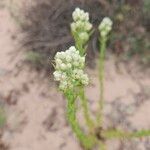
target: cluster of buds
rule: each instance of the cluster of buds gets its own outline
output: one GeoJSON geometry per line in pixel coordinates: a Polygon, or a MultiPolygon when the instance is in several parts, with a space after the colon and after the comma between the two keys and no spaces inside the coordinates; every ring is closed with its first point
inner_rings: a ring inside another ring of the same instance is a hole
{"type": "Polygon", "coordinates": [[[83,70],[85,65],[85,56],[81,57],[78,50],[73,46],[72,45],[69,49],[64,52],[57,52],[55,56],[55,72],[53,73],[55,80],[60,82],[59,87],[62,91],[64,91],[68,89],[70,89],[76,86],[83,85],[87,85],[89,81],[87,74],[85,74],[83,70]]]}
{"type": "Polygon", "coordinates": [[[74,21],[75,22],[71,23],[71,30],[74,37],[76,41],[78,41],[82,42],[83,45],[88,41],[90,36],[90,32],[92,28],[92,24],[89,21],[89,14],[88,12],[84,12],[84,10],[79,9],[81,8],[76,8],[72,15],[72,17],[74,21]]]}
{"type": "Polygon", "coordinates": [[[112,28],[112,24],[113,24],[110,18],[106,17],[105,17],[100,24],[98,28],[102,37],[106,37],[111,30],[112,28]]]}
{"type": "Polygon", "coordinates": [[[76,8],[74,12],[73,11],[72,16],[74,21],[80,21],[78,20],[83,21],[89,21],[89,13],[88,12],[84,12],[84,10],[79,9],[81,8],[76,8]]]}

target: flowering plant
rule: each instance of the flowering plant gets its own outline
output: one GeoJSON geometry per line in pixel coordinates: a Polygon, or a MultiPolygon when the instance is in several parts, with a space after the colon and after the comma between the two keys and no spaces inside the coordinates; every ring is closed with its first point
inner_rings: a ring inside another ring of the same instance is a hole
{"type": "Polygon", "coordinates": [[[75,45],[76,47],[79,51],[81,55],[84,55],[85,53],[85,48],[88,41],[92,32],[92,25],[89,21],[89,13],[87,12],[83,12],[85,11],[78,8],[76,8],[72,15],[73,19],[73,21],[75,22],[71,23],[71,28],[72,34],[75,40],[75,45]]]}
{"type": "Polygon", "coordinates": [[[55,70],[54,75],[54,79],[59,82],[59,88],[63,93],[67,100],[67,115],[68,121],[73,131],[76,135],[84,149],[88,150],[92,150],[97,145],[100,150],[106,150],[106,146],[105,142],[107,139],[118,138],[134,138],[146,136],[150,136],[150,130],[143,130],[129,133],[118,129],[109,130],[111,129],[103,130],[103,115],[104,95],[103,97],[104,89],[104,62],[106,46],[107,41],[113,24],[110,18],[106,17],[103,19],[98,28],[100,33],[99,40],[100,44],[99,63],[99,75],[100,89],[99,110],[96,115],[97,120],[93,120],[90,115],[88,106],[88,102],[84,91],[84,87],[89,84],[89,80],[88,76],[84,71],[85,65],[85,61],[86,45],[92,32],[92,25],[89,21],[89,13],[85,12],[77,7],[72,15],[74,21],[71,25],[71,29],[75,42],[75,46],[71,46],[68,50],[61,52],[57,52],[54,59],[55,63],[54,66],[55,70]],[[81,105],[88,130],[85,132],[81,127],[76,115],[77,108],[76,103],[79,99],[81,105]]]}

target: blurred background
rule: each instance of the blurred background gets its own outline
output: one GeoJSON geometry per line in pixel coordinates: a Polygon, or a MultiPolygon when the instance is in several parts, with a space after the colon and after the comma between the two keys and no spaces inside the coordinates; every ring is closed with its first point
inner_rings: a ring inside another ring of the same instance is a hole
{"type": "MultiPolygon", "coordinates": [[[[103,17],[108,16],[113,20],[113,28],[107,46],[105,69],[105,99],[106,101],[104,113],[106,119],[104,125],[109,128],[114,127],[118,127],[127,130],[135,131],[139,129],[150,129],[150,76],[150,0],[56,0],[0,0],[0,150],[83,150],[72,133],[65,118],[65,99],[57,89],[57,85],[53,81],[53,68],[52,63],[54,56],[57,51],[65,50],[72,45],[74,45],[74,41],[71,35],[70,28],[70,24],[72,21],[72,13],[76,7],[78,7],[90,13],[90,22],[93,24],[95,31],[90,39],[87,50],[87,68],[86,70],[92,80],[86,90],[93,117],[97,110],[97,97],[99,96],[98,73],[97,61],[99,52],[99,44],[98,40],[99,34],[97,28],[103,17]]],[[[150,150],[150,138],[143,138],[141,139],[119,141],[115,140],[108,141],[108,150],[150,150]]],[[[84,123],[79,113],[79,119],[84,123]]]]}

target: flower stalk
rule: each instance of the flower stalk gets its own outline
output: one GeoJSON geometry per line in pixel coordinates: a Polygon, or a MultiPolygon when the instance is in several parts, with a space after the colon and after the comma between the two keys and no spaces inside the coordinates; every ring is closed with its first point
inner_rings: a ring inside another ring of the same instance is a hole
{"type": "Polygon", "coordinates": [[[105,138],[110,139],[115,139],[128,138],[126,139],[139,138],[146,137],[150,136],[150,130],[141,130],[133,132],[127,132],[129,131],[126,132],[121,130],[113,129],[111,130],[104,130],[103,133],[102,133],[105,138]]]}
{"type": "Polygon", "coordinates": [[[93,121],[91,117],[90,116],[89,111],[87,98],[86,98],[84,89],[82,86],[79,90],[79,96],[81,101],[81,105],[83,110],[84,117],[87,125],[90,131],[90,133],[94,133],[94,126],[95,126],[93,121]]]}
{"type": "Polygon", "coordinates": [[[99,75],[100,91],[99,107],[99,109],[97,117],[97,121],[99,126],[102,126],[103,120],[103,115],[104,99],[104,64],[105,58],[106,44],[108,37],[108,33],[111,31],[112,27],[112,21],[107,17],[105,17],[102,21],[99,26],[100,36],[99,40],[100,42],[100,46],[99,61],[99,75]]]}
{"type": "Polygon", "coordinates": [[[80,127],[78,122],[76,118],[76,107],[75,103],[76,99],[76,96],[73,91],[70,90],[66,92],[65,95],[67,99],[67,115],[68,121],[73,131],[76,135],[76,136],[79,140],[80,141],[82,146],[87,150],[91,149],[95,144],[95,141],[93,137],[89,135],[86,135],[82,130],[80,127]]]}

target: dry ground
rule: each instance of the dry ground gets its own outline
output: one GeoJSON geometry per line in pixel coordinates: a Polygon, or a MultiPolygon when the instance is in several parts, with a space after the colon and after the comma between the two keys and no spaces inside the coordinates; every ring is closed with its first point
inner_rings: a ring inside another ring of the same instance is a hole
{"type": "MultiPolygon", "coordinates": [[[[1,101],[5,102],[4,104],[7,114],[7,126],[4,132],[2,140],[8,146],[10,150],[81,150],[81,149],[65,119],[65,101],[60,93],[58,93],[53,83],[47,78],[45,78],[44,73],[29,69],[29,67],[22,64],[25,58],[24,54],[20,46],[19,41],[22,36],[19,30],[19,26],[11,15],[7,7],[5,7],[0,9],[0,95],[1,101]]],[[[133,62],[124,63],[120,63],[118,69],[115,64],[115,60],[113,56],[108,56],[106,64],[105,95],[106,103],[105,115],[108,119],[105,122],[105,126],[118,126],[128,130],[141,129],[150,129],[150,86],[149,69],[141,69],[141,66],[133,62]]],[[[139,140],[129,141],[120,144],[116,141],[110,141],[108,142],[110,150],[150,150],[150,139],[144,138],[139,140]]],[[[91,78],[91,83],[87,90],[87,94],[93,115],[94,115],[97,107],[96,102],[99,95],[98,88],[97,71],[96,70],[87,70],[91,78]]]]}

